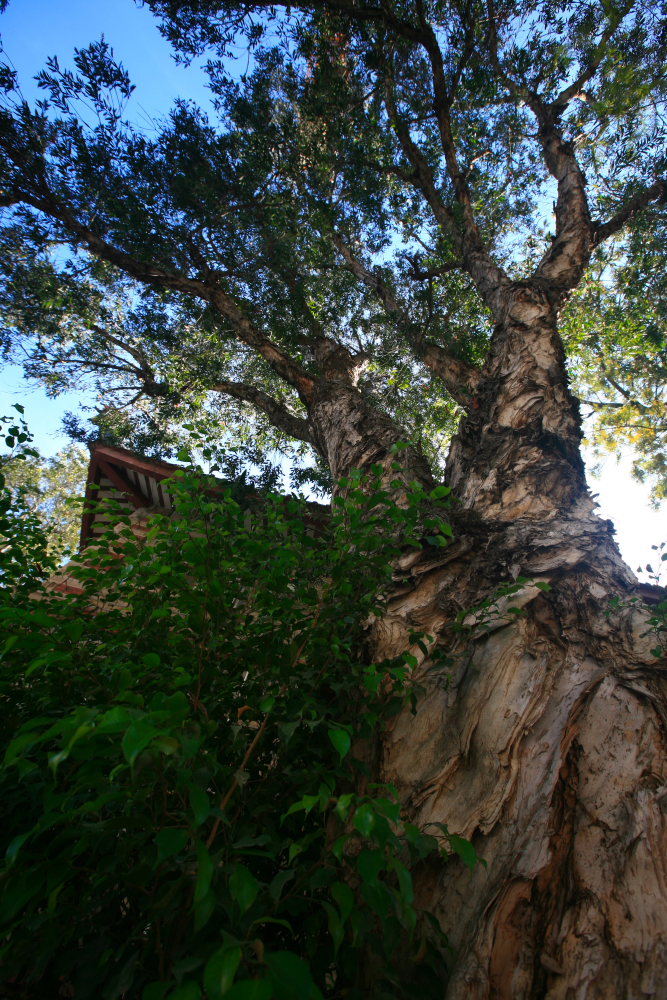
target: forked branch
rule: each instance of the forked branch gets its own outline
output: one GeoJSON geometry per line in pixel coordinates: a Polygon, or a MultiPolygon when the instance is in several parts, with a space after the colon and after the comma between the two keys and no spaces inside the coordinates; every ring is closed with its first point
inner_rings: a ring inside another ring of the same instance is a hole
{"type": "Polygon", "coordinates": [[[243,402],[247,402],[266,415],[274,426],[281,430],[290,437],[303,441],[315,447],[315,441],[307,419],[299,417],[292,413],[276,399],[257,387],[244,383],[221,380],[210,387],[212,391],[221,393],[243,402]]]}
{"type": "Polygon", "coordinates": [[[443,347],[425,339],[420,328],[410,318],[405,308],[399,301],[394,292],[377,271],[369,268],[353,253],[339,234],[334,232],[332,241],[345,261],[348,268],[357,278],[377,295],[387,312],[395,318],[418,356],[444,383],[451,396],[463,406],[467,406],[480,378],[480,373],[473,367],[453,357],[443,347]]]}

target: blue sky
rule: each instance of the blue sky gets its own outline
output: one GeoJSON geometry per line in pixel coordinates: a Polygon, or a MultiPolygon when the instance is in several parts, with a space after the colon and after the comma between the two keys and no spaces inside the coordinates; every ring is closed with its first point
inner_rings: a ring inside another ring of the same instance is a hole
{"type": "Polygon", "coordinates": [[[203,75],[177,65],[172,58],[169,46],[160,36],[155,19],[146,8],[139,7],[131,0],[10,0],[7,10],[0,17],[0,32],[5,53],[17,69],[25,96],[31,99],[38,91],[31,79],[51,55],[57,55],[64,66],[71,58],[74,48],[82,48],[103,35],[125,66],[137,88],[130,106],[130,117],[136,122],[164,113],[178,96],[191,97],[199,101],[207,99],[203,75]]]}
{"type": "MultiPolygon", "coordinates": [[[[103,34],[129,73],[136,89],[125,113],[138,125],[148,127],[151,119],[166,113],[176,97],[192,98],[202,105],[209,101],[204,76],[196,67],[185,68],[174,63],[168,44],[160,36],[156,22],[147,9],[138,7],[132,0],[10,0],[8,8],[0,17],[0,33],[4,50],[18,72],[22,90],[27,99],[32,100],[39,93],[32,79],[50,55],[58,55],[61,65],[68,65],[75,47],[82,48],[103,34]]],[[[592,491],[599,494],[602,515],[614,521],[623,553],[633,569],[651,559],[651,544],[667,540],[667,519],[663,510],[657,513],[648,506],[646,490],[631,481],[628,456],[610,457],[604,462],[601,479],[590,479],[592,491]]],[[[19,369],[9,367],[0,373],[0,415],[7,412],[11,402],[24,402],[28,420],[41,450],[46,454],[53,453],[66,442],[59,425],[65,410],[77,410],[81,398],[74,393],[48,401],[41,390],[24,383],[19,369]]],[[[242,59],[238,68],[245,70],[242,59]]]]}
{"type": "MultiPolygon", "coordinates": [[[[131,0],[10,0],[7,10],[0,17],[0,33],[4,56],[18,72],[21,91],[27,100],[32,101],[42,95],[33,78],[50,56],[57,55],[62,67],[70,63],[75,48],[82,48],[103,35],[125,67],[136,87],[125,113],[140,126],[149,127],[151,119],[164,115],[177,97],[191,98],[204,105],[209,99],[204,74],[195,67],[184,68],[173,61],[170,47],[160,36],[155,19],[146,8],[140,8],[131,0]]],[[[12,403],[19,402],[23,404],[38,447],[46,454],[52,453],[67,442],[60,427],[66,410],[76,411],[81,403],[89,405],[93,401],[72,392],[53,399],[46,398],[42,389],[23,380],[21,368],[7,366],[0,374],[0,415],[5,414],[12,403]]]]}

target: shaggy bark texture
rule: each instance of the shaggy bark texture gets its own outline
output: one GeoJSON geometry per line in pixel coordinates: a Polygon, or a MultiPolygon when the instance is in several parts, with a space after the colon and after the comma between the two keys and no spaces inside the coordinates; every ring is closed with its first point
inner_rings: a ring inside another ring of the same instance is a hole
{"type": "Polygon", "coordinates": [[[471,839],[486,864],[471,872],[457,859],[419,872],[417,884],[420,901],[437,912],[454,950],[451,979],[442,994],[451,1000],[540,998],[635,998],[667,995],[666,661],[655,658],[645,607],[629,601],[639,594],[636,581],[619,556],[611,524],[595,517],[578,452],[579,422],[566,385],[556,329],[542,309],[532,326],[513,322],[500,332],[479,390],[479,402],[452,446],[449,477],[464,506],[455,517],[456,539],[448,549],[406,554],[387,618],[376,628],[374,653],[378,658],[398,654],[414,629],[434,634],[451,656],[451,669],[436,669],[425,659],[418,674],[425,691],[415,713],[398,716],[382,747],[381,779],[395,783],[411,816],[421,825],[445,823],[450,831],[471,839]],[[526,577],[518,593],[498,598],[490,608],[475,611],[502,585],[526,577]],[[467,612],[461,629],[453,626],[460,612],[467,612]],[[621,608],[610,607],[613,597],[621,597],[621,608]]]}
{"type": "Polygon", "coordinates": [[[456,861],[421,873],[417,881],[421,899],[437,911],[457,955],[447,997],[643,997],[667,992],[667,905],[665,795],[665,665],[652,656],[645,613],[633,605],[606,615],[612,596],[633,594],[632,578],[619,560],[608,525],[591,517],[585,499],[578,509],[545,524],[535,520],[493,531],[462,534],[443,558],[417,561],[379,630],[378,651],[385,655],[398,650],[412,627],[429,631],[451,650],[452,668],[431,673],[425,661],[420,679],[426,690],[415,713],[400,716],[384,742],[382,779],[395,782],[411,814],[421,824],[440,822],[471,840],[487,864],[471,873],[456,861]],[[491,612],[467,614],[462,635],[451,634],[455,615],[491,595],[492,583],[518,575],[531,579],[517,594],[499,600],[491,612]],[[535,584],[548,581],[552,589],[545,594],[535,584]]]}
{"type": "MultiPolygon", "coordinates": [[[[452,513],[456,536],[449,548],[406,552],[400,563],[387,617],[373,629],[373,655],[378,659],[401,654],[414,631],[428,632],[450,656],[450,668],[437,668],[415,647],[423,693],[415,715],[405,710],[382,740],[377,778],[396,784],[410,818],[422,826],[444,822],[450,831],[471,839],[486,864],[470,872],[458,859],[430,866],[416,874],[419,901],[437,913],[453,949],[452,974],[442,993],[449,1000],[636,998],[667,995],[666,662],[658,659],[637,582],[618,554],[611,523],[596,518],[579,451],[581,435],[578,407],[568,388],[563,351],[557,328],[557,297],[535,282],[507,287],[489,356],[449,456],[447,479],[459,501],[452,513]],[[495,597],[499,588],[525,578],[517,593],[495,597]]],[[[391,479],[391,445],[401,434],[388,416],[376,410],[356,387],[351,356],[341,351],[327,357],[307,409],[313,436],[336,477],[379,461],[391,479]]],[[[405,451],[406,476],[432,488],[432,476],[417,448],[405,451]]]]}

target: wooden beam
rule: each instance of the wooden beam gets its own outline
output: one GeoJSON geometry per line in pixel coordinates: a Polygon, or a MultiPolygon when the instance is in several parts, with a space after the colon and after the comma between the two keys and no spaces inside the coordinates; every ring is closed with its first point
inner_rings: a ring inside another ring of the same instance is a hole
{"type": "Polygon", "coordinates": [[[141,509],[152,505],[151,501],[142,495],[118,469],[98,455],[95,456],[102,472],[114,485],[119,491],[127,495],[135,509],[141,509]]]}

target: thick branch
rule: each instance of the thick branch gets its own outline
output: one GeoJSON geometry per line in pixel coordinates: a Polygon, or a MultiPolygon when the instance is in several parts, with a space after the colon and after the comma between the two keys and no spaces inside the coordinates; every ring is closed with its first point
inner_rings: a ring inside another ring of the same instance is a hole
{"type": "Polygon", "coordinates": [[[225,381],[220,381],[210,387],[211,391],[222,393],[241,401],[249,403],[268,416],[272,424],[281,430],[289,436],[315,446],[315,442],[308,421],[293,414],[283,405],[262,390],[248,384],[225,381]]]}
{"type": "Polygon", "coordinates": [[[592,224],[593,233],[592,242],[596,246],[619,231],[629,221],[652,203],[667,204],[667,179],[658,179],[653,184],[634,195],[609,219],[605,222],[596,222],[592,224]]]}
{"type": "Polygon", "coordinates": [[[556,221],[556,236],[535,272],[535,277],[552,282],[558,291],[567,292],[578,284],[589,261],[592,245],[591,220],[585,187],[586,181],[570,144],[565,142],[560,131],[549,116],[545,116],[541,122],[539,136],[548,170],[557,181],[558,191],[555,209],[556,221]]]}
{"type": "Polygon", "coordinates": [[[504,291],[509,285],[509,279],[503,270],[493,260],[486,249],[476,223],[467,184],[459,166],[449,120],[448,101],[442,57],[434,35],[430,43],[435,92],[434,105],[438,118],[442,144],[449,174],[453,184],[456,198],[463,210],[463,234],[451,208],[446,205],[437,189],[432,171],[423,153],[413,141],[409,129],[399,114],[395,100],[393,80],[388,73],[385,79],[385,106],[404,153],[415,169],[415,184],[420,188],[432,210],[436,220],[452,243],[463,265],[471,276],[479,293],[497,318],[501,316],[504,306],[504,291]]]}
{"type": "Polygon", "coordinates": [[[426,341],[416,325],[399,302],[391,288],[376,271],[368,269],[351,251],[340,235],[336,233],[331,236],[334,244],[346,262],[348,269],[361,281],[376,294],[389,314],[394,315],[408,337],[416,353],[433,372],[441,378],[451,396],[462,405],[467,406],[480,378],[480,373],[473,367],[452,357],[444,348],[432,342],[426,341]]]}
{"type": "Polygon", "coordinates": [[[499,79],[517,101],[524,101],[537,119],[539,130],[539,139],[547,169],[558,183],[558,194],[555,208],[556,220],[556,237],[535,272],[534,277],[550,283],[555,292],[565,293],[577,285],[589,260],[591,249],[591,224],[584,176],[580,168],[571,145],[564,140],[558,124],[559,109],[545,102],[542,97],[523,83],[519,83],[506,72],[499,57],[497,32],[493,0],[487,0],[488,18],[488,47],[494,68],[499,79]]]}
{"type": "Polygon", "coordinates": [[[568,87],[564,88],[550,104],[552,111],[561,114],[573,98],[577,96],[585,85],[592,79],[603,61],[609,41],[624,18],[634,5],[634,0],[630,0],[624,7],[617,11],[612,10],[608,26],[603,32],[598,42],[595,46],[588,62],[580,74],[568,87]]]}
{"type": "Polygon", "coordinates": [[[177,291],[200,298],[210,303],[231,325],[238,339],[261,355],[277,374],[297,390],[302,401],[306,404],[312,394],[313,378],[277,345],[262,334],[244,314],[233,298],[217,285],[170,271],[161,266],[139,260],[113,245],[78,220],[69,209],[60,204],[50,195],[34,196],[23,194],[21,200],[62,224],[69,232],[83,243],[97,256],[116,266],[140,282],[155,287],[177,291]]]}
{"type": "MultiPolygon", "coordinates": [[[[452,98],[447,86],[443,56],[434,31],[426,19],[424,19],[422,44],[428,56],[431,67],[433,90],[433,104],[449,175],[452,181],[457,199],[463,210],[463,216],[467,235],[475,242],[482,242],[475,220],[469,189],[459,164],[451,127],[450,110],[452,98]]],[[[472,51],[469,37],[460,61],[459,74],[463,69],[472,51]]]]}
{"type": "Polygon", "coordinates": [[[461,239],[452,210],[446,205],[437,189],[433,172],[426,158],[412,139],[409,129],[399,114],[396,106],[393,81],[386,75],[385,80],[385,104],[390,121],[399,140],[402,150],[414,169],[414,184],[420,188],[430,207],[436,220],[446,234],[452,241],[457,251],[461,251],[461,239]]]}

